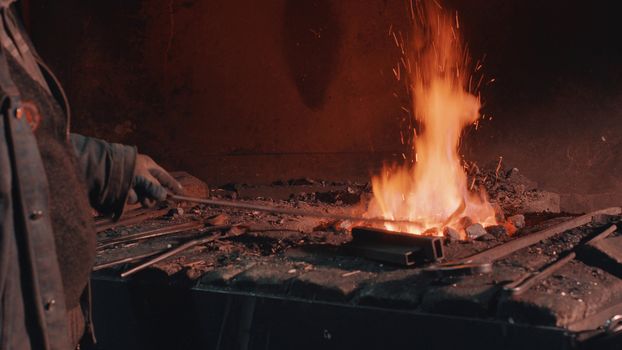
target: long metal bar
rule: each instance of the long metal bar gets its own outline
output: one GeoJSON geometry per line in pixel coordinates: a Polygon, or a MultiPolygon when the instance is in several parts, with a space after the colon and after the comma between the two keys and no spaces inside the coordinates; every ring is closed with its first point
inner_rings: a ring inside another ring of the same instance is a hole
{"type": "Polygon", "coordinates": [[[503,244],[473,255],[462,260],[477,263],[493,262],[509,255],[519,250],[530,246],[555,235],[574,228],[585,225],[591,222],[593,217],[601,214],[618,215],[622,212],[622,208],[618,207],[613,207],[592,212],[572,219],[541,231],[524,236],[503,244]]]}
{"type": "Polygon", "coordinates": [[[236,201],[218,200],[207,199],[176,195],[169,195],[168,199],[177,201],[197,203],[220,207],[227,207],[239,209],[265,212],[272,213],[322,218],[326,218],[338,220],[346,220],[380,224],[388,223],[397,224],[406,224],[424,228],[420,222],[405,220],[392,220],[380,218],[367,218],[359,216],[329,213],[299,209],[287,208],[279,208],[271,206],[245,203],[236,201]]]}

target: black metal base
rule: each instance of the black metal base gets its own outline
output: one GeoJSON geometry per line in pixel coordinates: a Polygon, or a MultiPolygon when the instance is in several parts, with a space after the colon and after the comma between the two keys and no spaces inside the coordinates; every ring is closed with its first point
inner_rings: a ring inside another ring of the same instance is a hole
{"type": "MultiPolygon", "coordinates": [[[[503,322],[364,307],[268,296],[167,286],[159,283],[131,282],[97,275],[93,280],[94,316],[99,349],[129,350],[150,349],[354,349],[393,349],[397,348],[420,349],[574,349],[583,347],[575,334],[559,328],[520,325],[503,322]]],[[[601,338],[597,344],[592,336],[588,348],[618,347],[622,342],[620,338],[601,338]]]]}

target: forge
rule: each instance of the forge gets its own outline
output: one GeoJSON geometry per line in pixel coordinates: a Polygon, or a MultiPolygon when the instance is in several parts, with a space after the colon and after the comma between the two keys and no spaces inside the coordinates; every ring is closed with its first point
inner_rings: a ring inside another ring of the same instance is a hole
{"type": "MultiPolygon", "coordinates": [[[[517,231],[510,234],[503,225],[488,226],[482,236],[467,239],[416,235],[357,226],[348,221],[173,202],[155,209],[129,211],[126,218],[114,224],[105,219],[97,220],[99,247],[93,282],[95,321],[103,348],[199,348],[318,347],[322,348],[404,346],[507,348],[588,348],[618,345],[617,315],[622,309],[617,225],[622,217],[620,208],[614,207],[581,215],[556,212],[515,214],[510,221],[516,222],[517,231]],[[152,260],[172,251],[176,252],[162,260],[152,260]],[[451,326],[453,337],[445,336],[451,326]]],[[[175,174],[195,196],[216,198],[250,205],[315,212],[347,213],[372,195],[368,184],[330,182],[301,179],[267,185],[239,185],[208,189],[206,184],[184,172],[175,174]]],[[[506,199],[506,212],[521,212],[519,208],[542,205],[542,198],[553,194],[533,190],[529,196],[509,189],[525,185],[516,181],[516,170],[510,170],[494,181],[506,199]]]]}
{"type": "Polygon", "coordinates": [[[149,208],[128,206],[119,221],[94,214],[98,251],[92,277],[93,316],[99,349],[351,349],[355,348],[490,349],[618,349],[622,341],[622,150],[620,99],[622,88],[622,49],[618,43],[618,10],[611,4],[556,0],[546,1],[371,0],[367,1],[275,0],[258,5],[253,1],[123,1],[108,5],[35,2],[24,2],[25,23],[42,55],[51,62],[72,101],[75,129],[81,133],[136,146],[166,167],[184,187],[184,193],[149,208]]]}

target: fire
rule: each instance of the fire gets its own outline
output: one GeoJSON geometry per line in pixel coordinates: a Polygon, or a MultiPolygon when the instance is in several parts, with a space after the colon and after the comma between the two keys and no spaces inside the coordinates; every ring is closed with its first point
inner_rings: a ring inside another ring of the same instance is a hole
{"type": "Polygon", "coordinates": [[[422,130],[419,136],[415,129],[411,130],[414,136],[412,162],[399,166],[385,166],[380,174],[372,178],[373,196],[366,215],[384,217],[385,219],[414,221],[418,224],[388,224],[387,229],[418,234],[431,234],[442,235],[444,227],[450,227],[464,234],[465,222],[480,223],[485,226],[496,224],[494,208],[487,201],[485,192],[474,193],[468,190],[467,179],[458,151],[463,128],[478,121],[481,104],[479,98],[470,91],[469,58],[460,36],[458,18],[445,12],[436,1],[423,1],[413,0],[412,13],[414,28],[410,44],[415,54],[399,62],[414,62],[413,70],[404,65],[404,70],[410,73],[410,90],[412,97],[414,115],[422,130]]]}

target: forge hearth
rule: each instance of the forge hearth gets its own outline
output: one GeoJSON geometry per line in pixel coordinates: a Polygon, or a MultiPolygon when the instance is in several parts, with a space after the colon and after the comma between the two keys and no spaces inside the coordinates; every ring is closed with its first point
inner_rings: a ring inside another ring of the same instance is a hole
{"type": "MultiPolygon", "coordinates": [[[[617,232],[607,239],[580,250],[579,257],[519,295],[507,295],[503,287],[558,260],[620,220],[620,215],[598,215],[587,221],[575,215],[559,213],[524,213],[525,227],[513,234],[490,235],[492,239],[454,240],[438,237],[446,261],[468,261],[467,257],[529,237],[535,237],[545,230],[578,221],[582,223],[494,261],[491,271],[474,270],[474,274],[457,276],[429,273],[425,270],[435,259],[417,262],[413,268],[405,268],[356,255],[348,247],[352,244],[351,223],[318,219],[188,205],[179,207],[170,202],[171,207],[131,211],[120,223],[98,221],[100,248],[97,260],[98,270],[94,275],[95,317],[115,325],[114,329],[100,326],[99,334],[102,348],[177,348],[182,338],[189,342],[181,347],[238,348],[311,348],[349,348],[354,344],[363,347],[388,337],[387,346],[435,344],[432,348],[468,347],[489,348],[573,348],[592,345],[601,338],[611,342],[604,327],[608,319],[622,311],[622,284],[618,252],[610,243],[620,239],[617,232]],[[203,235],[226,234],[233,228],[244,229],[229,239],[218,239],[194,247],[154,265],[127,279],[119,278],[120,273],[162,252],[203,235]],[[111,311],[110,305],[128,303],[121,313],[111,311]],[[128,330],[119,336],[119,327],[128,330]],[[447,337],[448,332],[459,336],[447,337]]],[[[286,207],[344,213],[360,205],[357,200],[344,205],[340,192],[364,202],[369,196],[369,186],[362,184],[300,180],[263,186],[231,185],[209,191],[213,196],[286,207]],[[331,193],[331,202],[327,204],[324,193],[331,193]]],[[[496,184],[507,203],[524,202],[511,187],[499,180],[496,184]]],[[[509,214],[519,214],[513,205],[504,209],[509,214]]],[[[205,192],[204,185],[194,187],[205,192]]]]}

